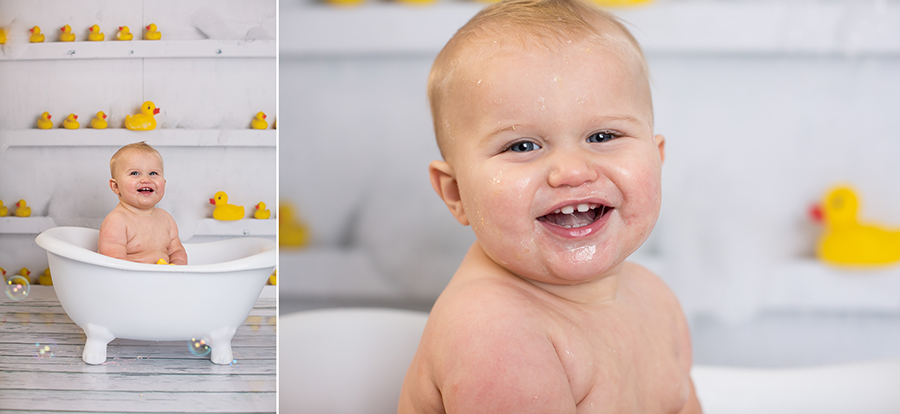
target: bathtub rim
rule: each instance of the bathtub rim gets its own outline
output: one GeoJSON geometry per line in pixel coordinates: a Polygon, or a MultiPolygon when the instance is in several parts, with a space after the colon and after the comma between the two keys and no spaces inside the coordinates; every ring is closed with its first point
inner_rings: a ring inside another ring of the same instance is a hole
{"type": "Polygon", "coordinates": [[[174,265],[170,266],[132,262],[103,255],[95,251],[61,240],[56,233],[67,231],[73,231],[83,233],[96,233],[99,237],[99,229],[71,226],[59,226],[44,231],[35,238],[35,243],[49,253],[84,263],[110,268],[122,270],[153,272],[186,273],[214,273],[260,269],[268,267],[274,267],[277,261],[276,249],[277,245],[274,241],[255,237],[238,237],[222,240],[200,243],[184,243],[186,250],[191,246],[209,246],[234,244],[236,241],[256,243],[262,249],[259,253],[226,262],[198,265],[174,265]]]}

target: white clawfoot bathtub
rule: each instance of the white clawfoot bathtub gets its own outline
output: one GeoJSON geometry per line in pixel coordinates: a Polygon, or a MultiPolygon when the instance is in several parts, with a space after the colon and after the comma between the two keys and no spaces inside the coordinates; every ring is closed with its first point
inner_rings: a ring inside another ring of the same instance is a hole
{"type": "Polygon", "coordinates": [[[198,244],[185,244],[189,266],[144,264],[111,258],[97,253],[99,230],[77,227],[56,227],[43,232],[36,239],[36,243],[47,251],[55,291],[62,306],[70,318],[83,329],[87,337],[82,358],[88,364],[105,363],[107,344],[115,338],[155,341],[184,340],[186,353],[191,337],[206,337],[211,348],[211,362],[218,364],[230,364],[233,360],[231,340],[237,329],[248,316],[276,263],[276,247],[273,241],[257,238],[241,238],[198,244]]]}
{"type": "MultiPolygon", "coordinates": [[[[279,318],[279,332],[282,349],[279,360],[279,407],[282,412],[316,412],[338,414],[383,414],[395,413],[404,376],[416,350],[427,319],[427,313],[392,309],[357,308],[353,309],[325,309],[288,314],[279,318]]],[[[766,369],[695,365],[691,373],[704,414],[779,413],[794,413],[841,414],[848,413],[889,414],[900,413],[900,359],[894,359],[800,368],[766,369]]]]}

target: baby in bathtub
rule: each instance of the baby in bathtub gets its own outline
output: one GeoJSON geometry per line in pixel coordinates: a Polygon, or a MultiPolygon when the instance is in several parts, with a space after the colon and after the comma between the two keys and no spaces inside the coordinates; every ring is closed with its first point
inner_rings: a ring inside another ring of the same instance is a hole
{"type": "Polygon", "coordinates": [[[406,374],[400,398],[399,413],[625,413],[692,413],[701,411],[690,376],[692,357],[688,326],[676,297],[654,273],[625,259],[647,239],[658,217],[661,200],[661,167],[664,156],[664,137],[653,134],[653,115],[647,69],[640,47],[624,26],[608,14],[575,0],[508,0],[487,7],[456,33],[436,58],[428,82],[436,138],[444,160],[429,164],[431,183],[458,222],[471,227],[477,238],[432,310],[416,354],[406,374]]]}
{"type": "Polygon", "coordinates": [[[101,225],[97,252],[112,257],[142,263],[165,263],[179,265],[187,265],[187,254],[179,239],[177,226],[171,215],[164,210],[156,207],[165,194],[165,183],[162,156],[153,148],[144,142],[140,142],[127,145],[119,149],[110,159],[110,171],[112,177],[109,181],[109,186],[119,199],[119,203],[106,217],[101,225]]]}

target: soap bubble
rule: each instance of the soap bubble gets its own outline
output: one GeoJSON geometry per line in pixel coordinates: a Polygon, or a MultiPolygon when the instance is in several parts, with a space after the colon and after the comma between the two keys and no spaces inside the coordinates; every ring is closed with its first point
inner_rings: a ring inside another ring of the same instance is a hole
{"type": "Polygon", "coordinates": [[[58,350],[57,345],[52,339],[46,338],[41,338],[35,345],[34,356],[37,358],[53,358],[58,350]]]}
{"type": "Polygon", "coordinates": [[[28,296],[30,292],[30,284],[27,278],[20,275],[16,275],[7,279],[5,292],[9,298],[15,301],[21,300],[28,296]]]}
{"type": "Polygon", "coordinates": [[[189,351],[194,355],[199,356],[203,356],[207,355],[211,352],[210,341],[208,337],[204,335],[193,335],[188,342],[189,351]]]}

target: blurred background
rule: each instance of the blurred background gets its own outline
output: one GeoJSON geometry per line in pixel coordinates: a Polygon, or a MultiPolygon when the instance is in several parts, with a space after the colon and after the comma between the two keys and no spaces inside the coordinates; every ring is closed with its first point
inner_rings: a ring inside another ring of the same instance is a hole
{"type": "MultiPolygon", "coordinates": [[[[835,184],[848,183],[859,191],[861,219],[900,229],[900,162],[900,1],[870,0],[723,1],[701,0],[659,0],[636,7],[610,9],[625,22],[643,47],[650,67],[657,132],[667,137],[662,213],[653,235],[632,259],[654,270],[677,293],[691,325],[696,363],[750,366],[799,366],[900,356],[900,267],[889,266],[873,270],[847,270],[826,265],[814,257],[814,247],[822,229],[807,213],[835,184]]],[[[428,311],[454,272],[475,236],[453,219],[428,183],[427,164],[438,157],[424,85],[433,59],[452,34],[485,4],[461,0],[439,0],[424,6],[369,0],[351,8],[303,1],[280,1],[280,112],[286,116],[278,120],[280,165],[280,314],[309,309],[354,306],[377,306],[428,311]]]]}

